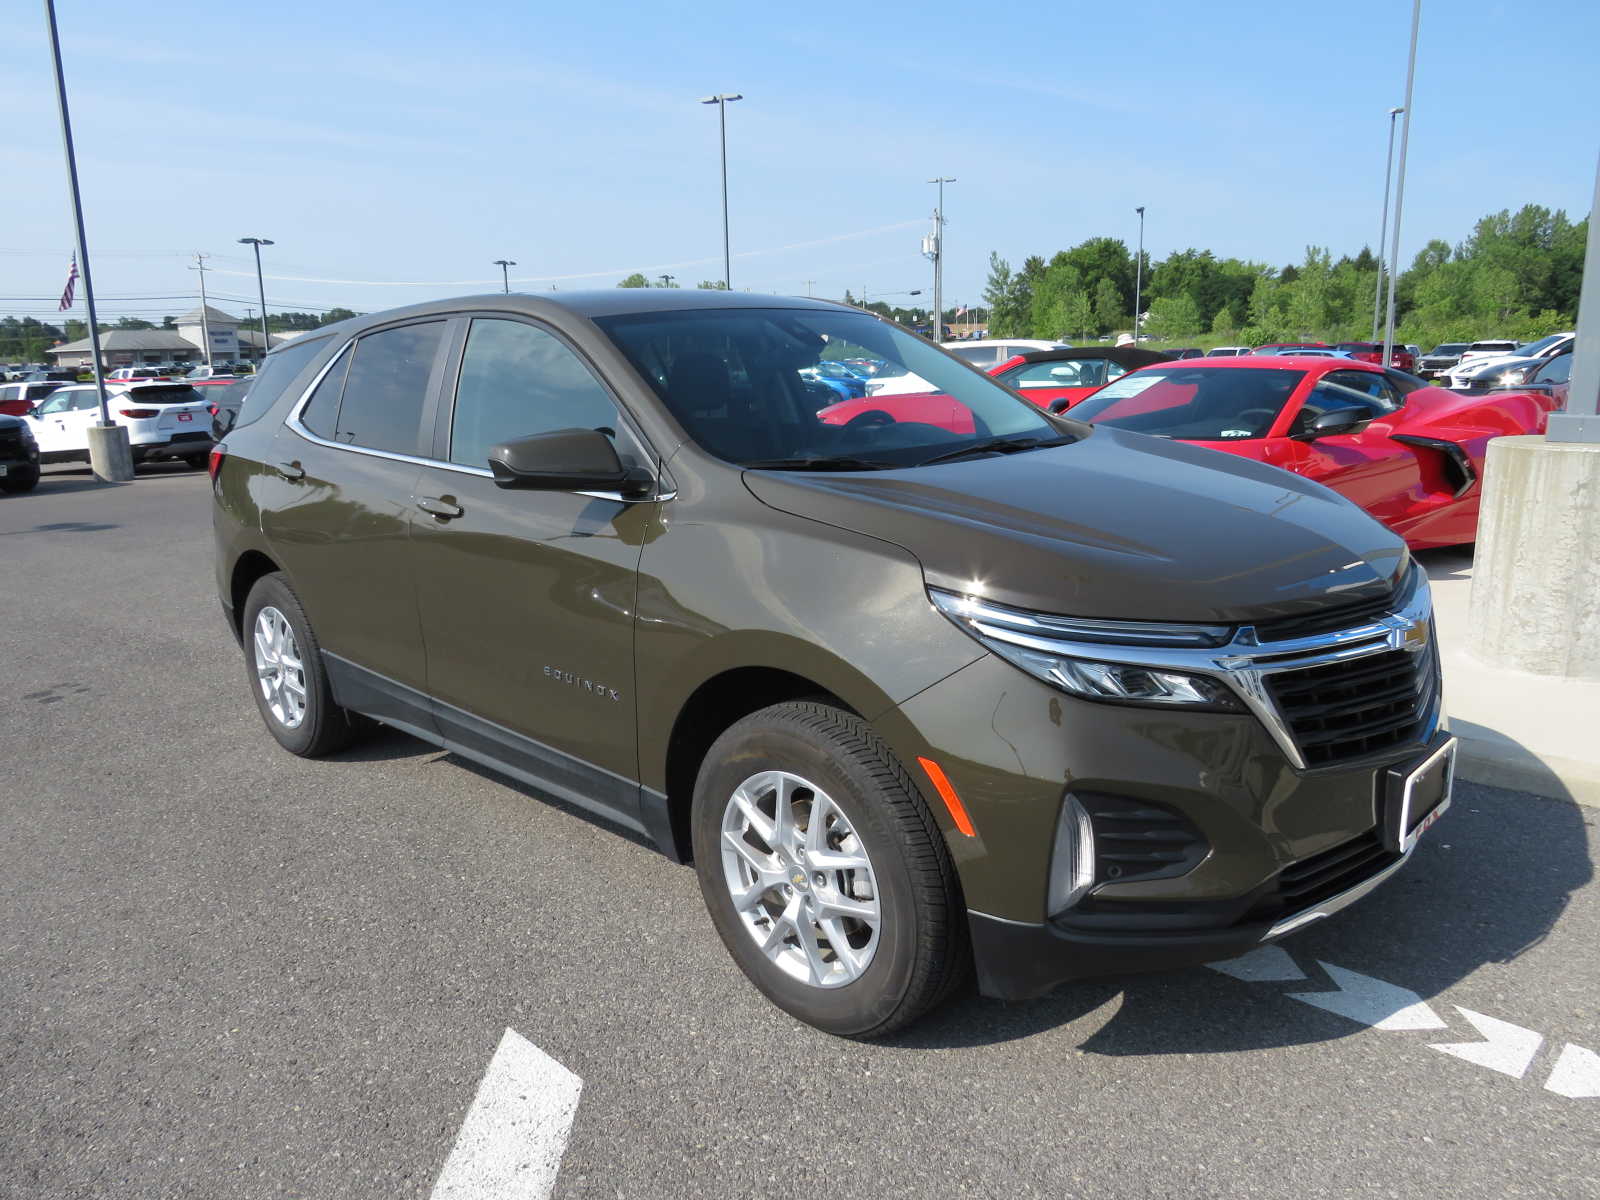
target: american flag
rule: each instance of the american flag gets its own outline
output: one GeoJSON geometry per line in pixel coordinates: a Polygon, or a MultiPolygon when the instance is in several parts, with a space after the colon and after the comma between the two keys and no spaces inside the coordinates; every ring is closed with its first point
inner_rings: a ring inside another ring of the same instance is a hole
{"type": "Polygon", "coordinates": [[[66,284],[59,305],[59,311],[68,311],[72,306],[74,301],[75,287],[79,276],[75,253],[72,257],[66,284]]]}
{"type": "Polygon", "coordinates": [[[962,305],[955,310],[953,316],[958,317],[965,315],[968,311],[966,306],[962,305]]]}

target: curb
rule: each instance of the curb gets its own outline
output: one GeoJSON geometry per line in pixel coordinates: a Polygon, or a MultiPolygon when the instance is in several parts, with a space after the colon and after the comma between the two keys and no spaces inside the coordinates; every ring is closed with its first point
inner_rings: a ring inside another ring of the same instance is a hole
{"type": "Polygon", "coordinates": [[[1518,744],[1468,735],[1458,729],[1453,731],[1460,740],[1456,771],[1458,778],[1471,782],[1600,808],[1600,763],[1538,754],[1518,744]]]}

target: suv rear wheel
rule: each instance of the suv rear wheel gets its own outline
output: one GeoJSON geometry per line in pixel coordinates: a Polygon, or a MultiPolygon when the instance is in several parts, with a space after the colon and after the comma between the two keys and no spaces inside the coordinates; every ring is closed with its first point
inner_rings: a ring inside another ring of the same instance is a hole
{"type": "Polygon", "coordinates": [[[880,1037],[900,1029],[942,1000],[968,973],[970,957],[956,875],[942,836],[904,768],[863,720],[822,702],[791,702],[761,710],[732,725],[709,750],[697,781],[691,818],[697,874],[705,902],[725,945],[752,982],[783,1010],[824,1031],[856,1038],[880,1037]]]}
{"type": "Polygon", "coordinates": [[[243,613],[243,651],[252,694],[271,734],[285,749],[304,757],[316,757],[333,752],[348,744],[355,732],[354,716],[334,702],[317,641],[299,601],[281,572],[264,575],[250,590],[243,613]]]}

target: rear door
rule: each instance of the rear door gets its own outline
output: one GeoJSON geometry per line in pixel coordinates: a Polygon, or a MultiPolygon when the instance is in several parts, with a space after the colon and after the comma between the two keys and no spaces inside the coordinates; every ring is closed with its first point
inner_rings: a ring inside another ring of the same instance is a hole
{"type": "Polygon", "coordinates": [[[95,388],[73,388],[54,391],[40,404],[30,422],[42,455],[63,456],[88,455],[88,426],[98,420],[98,394],[95,388]]]}
{"type": "Polygon", "coordinates": [[[426,426],[431,435],[435,389],[449,322],[435,319],[393,325],[359,336],[327,364],[273,439],[261,488],[262,529],[301,599],[322,647],[339,699],[403,727],[432,729],[421,694],[427,677],[410,555],[410,516],[426,426]]]}
{"type": "Polygon", "coordinates": [[[432,460],[423,465],[411,516],[418,603],[428,662],[427,682],[446,741],[512,766],[529,781],[640,830],[633,646],[637,569],[644,542],[656,529],[660,502],[599,493],[500,488],[486,467],[489,449],[500,442],[567,428],[602,429],[627,465],[646,465],[654,458],[616,399],[580,352],[547,327],[524,318],[483,314],[462,331],[458,367],[444,385],[432,460]]]}

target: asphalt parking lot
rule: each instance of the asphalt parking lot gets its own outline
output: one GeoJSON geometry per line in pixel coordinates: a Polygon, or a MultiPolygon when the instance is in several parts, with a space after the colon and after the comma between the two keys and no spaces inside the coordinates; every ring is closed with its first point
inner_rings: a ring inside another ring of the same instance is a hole
{"type": "Polygon", "coordinates": [[[1600,1185],[1600,892],[1592,878],[1597,809],[1467,784],[1401,875],[1363,904],[1224,971],[1207,968],[1078,985],[1031,1004],[1004,1005],[969,996],[892,1041],[868,1046],[834,1039],[791,1021],[746,985],[705,918],[692,871],[585,817],[403,735],[385,734],[332,760],[304,762],[281,751],[262,728],[213,594],[207,478],[182,467],[146,470],[133,485],[99,486],[82,470],[53,467],[33,494],[0,498],[0,781],[0,1195],[20,1197],[428,1197],[505,1030],[511,1028],[583,1080],[554,1194],[567,1197],[944,1196],[1598,1196],[1600,1185]]]}

